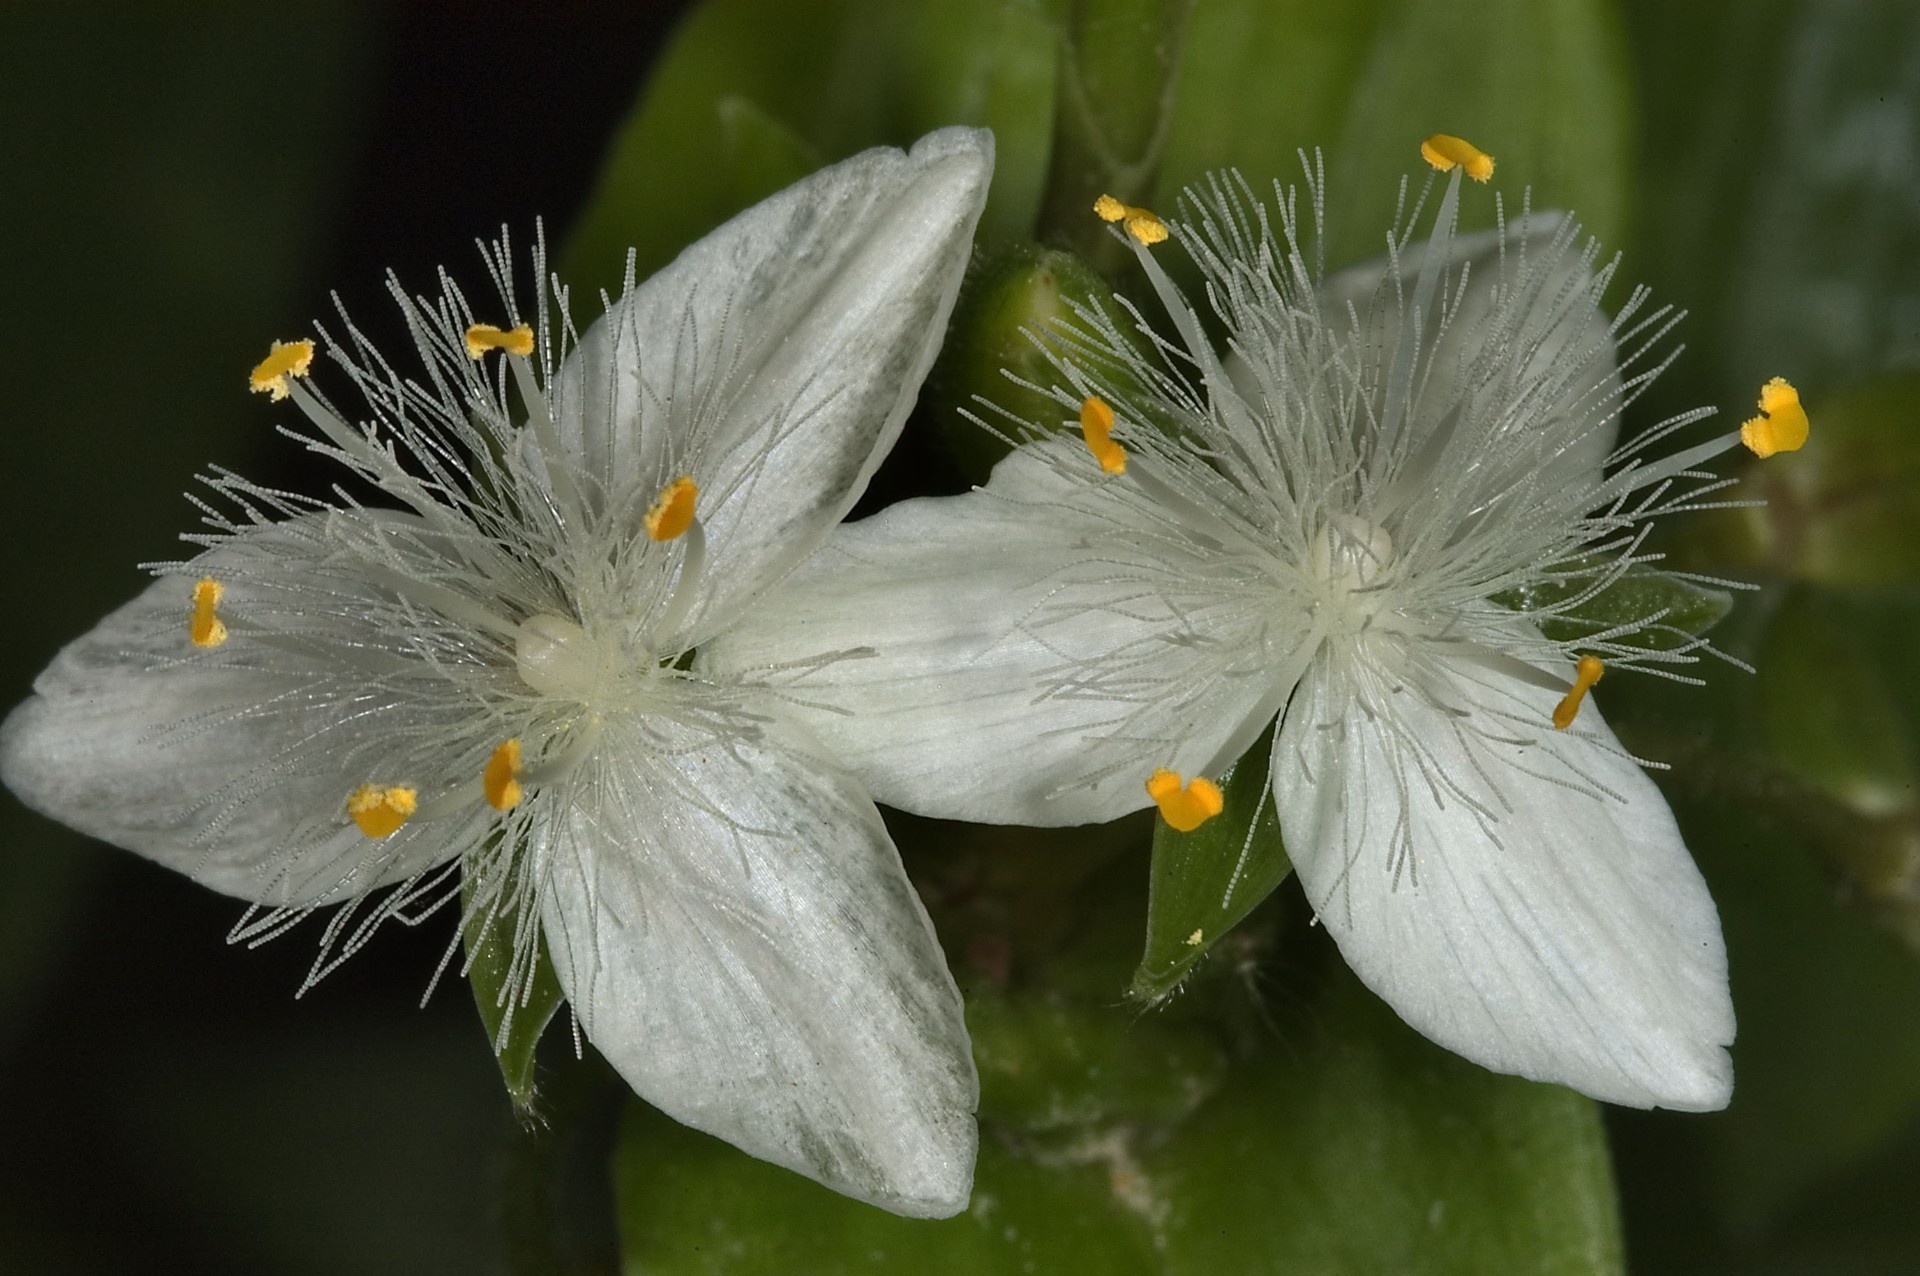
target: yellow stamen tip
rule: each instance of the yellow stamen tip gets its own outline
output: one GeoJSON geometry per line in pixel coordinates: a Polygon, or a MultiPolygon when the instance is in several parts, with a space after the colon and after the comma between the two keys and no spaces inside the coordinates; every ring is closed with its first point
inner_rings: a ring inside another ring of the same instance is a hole
{"type": "Polygon", "coordinates": [[[1081,409],[1080,418],[1083,437],[1089,450],[1104,472],[1110,475],[1120,475],[1126,471],[1128,454],[1123,446],[1112,441],[1110,436],[1116,422],[1111,407],[1103,400],[1095,396],[1086,398],[1081,409]]]}
{"type": "Polygon", "coordinates": [[[253,392],[265,392],[276,402],[288,396],[288,379],[302,377],[308,374],[315,351],[313,340],[303,339],[291,342],[274,342],[267,357],[254,367],[250,374],[250,387],[253,392]]]}
{"type": "Polygon", "coordinates": [[[1162,768],[1156,770],[1146,782],[1146,790],[1158,807],[1162,817],[1169,826],[1180,832],[1190,832],[1223,811],[1224,797],[1217,784],[1203,777],[1197,777],[1185,784],[1177,772],[1162,768]]]}
{"type": "Polygon", "coordinates": [[[1810,433],[1810,423],[1796,389],[1783,378],[1775,377],[1762,387],[1758,405],[1762,414],[1743,423],[1740,433],[1742,442],[1759,457],[1764,459],[1778,452],[1795,451],[1804,445],[1810,433]]]}
{"type": "Polygon", "coordinates": [[[517,777],[522,763],[522,750],[519,740],[510,738],[497,747],[484,769],[483,786],[487,802],[496,809],[504,812],[518,805],[525,793],[517,777]]]}
{"type": "Polygon", "coordinates": [[[417,809],[418,794],[416,789],[402,786],[386,786],[370,784],[358,787],[347,799],[346,810],[363,834],[370,838],[383,838],[397,831],[417,809]]]}
{"type": "Polygon", "coordinates": [[[1580,657],[1576,665],[1576,673],[1574,682],[1565,696],[1554,709],[1552,719],[1554,727],[1559,730],[1566,730],[1575,719],[1589,690],[1604,675],[1604,664],[1599,658],[1589,655],[1580,657]]]}
{"type": "Polygon", "coordinates": [[[1487,182],[1493,174],[1495,162],[1493,157],[1460,137],[1442,134],[1428,136],[1420,145],[1421,156],[1438,171],[1449,171],[1457,165],[1462,166],[1469,177],[1478,182],[1487,182]]]}
{"type": "Polygon", "coordinates": [[[1197,928],[1186,937],[1185,945],[1197,947],[1203,942],[1204,937],[1202,928],[1197,928]]]}
{"type": "Polygon", "coordinates": [[[1169,236],[1168,228],[1156,214],[1145,208],[1128,205],[1110,195],[1102,195],[1094,203],[1093,210],[1102,220],[1110,223],[1122,222],[1127,233],[1142,245],[1152,245],[1165,241],[1169,236]]]}
{"type": "Polygon", "coordinates": [[[530,356],[534,348],[534,336],[532,328],[524,324],[506,331],[490,324],[476,324],[467,328],[464,335],[466,350],[470,357],[477,360],[491,350],[499,349],[516,356],[530,356]]]}
{"type": "Polygon", "coordinates": [[[193,613],[190,623],[190,638],[194,645],[203,648],[214,648],[223,644],[229,636],[228,628],[215,612],[224,595],[224,585],[208,576],[199,580],[192,591],[193,613]]]}
{"type": "Polygon", "coordinates": [[[689,477],[684,476],[675,480],[663,489],[644,517],[644,524],[650,538],[656,541],[671,541],[684,534],[694,519],[699,486],[689,477]]]}

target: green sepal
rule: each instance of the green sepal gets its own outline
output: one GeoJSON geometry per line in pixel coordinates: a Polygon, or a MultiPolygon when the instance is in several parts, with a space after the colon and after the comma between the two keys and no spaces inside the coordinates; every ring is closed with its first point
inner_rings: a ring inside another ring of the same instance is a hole
{"type": "Polygon", "coordinates": [[[1118,324],[1120,318],[1107,282],[1076,254],[1025,241],[1013,241],[981,253],[964,284],[944,346],[928,386],[954,456],[969,480],[983,483],[995,463],[1009,451],[1007,438],[1019,438],[1030,429],[1072,428],[1074,412],[1044,390],[1068,385],[1047,354],[1064,352],[1059,324],[1079,324],[1074,305],[1102,310],[1118,324]]]}
{"type": "MultiPolygon", "coordinates": [[[[467,977],[514,1109],[524,1117],[532,1112],[535,1099],[535,1052],[539,1040],[565,999],[552,967],[543,935],[538,937],[533,969],[517,998],[508,991],[513,972],[514,938],[512,916],[483,914],[465,919],[462,936],[467,955],[467,977]]],[[[471,900],[472,877],[463,887],[463,906],[471,900]]]]}
{"type": "Polygon", "coordinates": [[[1285,880],[1291,871],[1270,789],[1269,766],[1272,731],[1264,731],[1254,746],[1217,779],[1224,799],[1223,812],[1186,834],[1157,819],[1154,833],[1146,947],[1129,989],[1131,997],[1156,1002],[1172,994],[1214,945],[1285,880]]]}
{"type": "MultiPolygon", "coordinates": [[[[1733,607],[1731,594],[1674,574],[1636,565],[1591,597],[1566,610],[1534,618],[1544,636],[1555,642],[1576,643],[1601,633],[1610,633],[1608,643],[1648,651],[1668,651],[1692,644],[1696,637],[1723,619],[1733,607]],[[1660,618],[1619,633],[1609,632],[1655,616],[1660,618]]],[[[1592,588],[1592,578],[1576,571],[1495,595],[1489,601],[1516,611],[1534,613],[1557,607],[1592,588]]]]}

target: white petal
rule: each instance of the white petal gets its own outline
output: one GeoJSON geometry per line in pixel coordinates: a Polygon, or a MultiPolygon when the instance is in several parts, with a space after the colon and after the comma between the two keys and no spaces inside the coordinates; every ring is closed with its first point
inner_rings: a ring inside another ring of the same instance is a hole
{"type": "Polygon", "coordinates": [[[689,248],[597,322],[559,374],[554,389],[562,442],[621,510],[640,511],[666,483],[685,473],[698,482],[712,584],[703,614],[722,618],[809,553],[854,503],[898,433],[940,342],[970,254],[972,232],[986,197],[993,155],[990,133],[952,127],[927,135],[909,153],[879,147],[832,166],[752,207],[689,248]]]}
{"type": "Polygon", "coordinates": [[[1274,788],[1288,850],[1309,899],[1355,972],[1411,1025],[1436,1042],[1492,1069],[1565,1085],[1628,1106],[1707,1110],[1723,1107],[1731,1096],[1734,1023],[1718,915],[1661,794],[1618,744],[1591,703],[1565,733],[1550,728],[1553,695],[1496,673],[1437,662],[1424,675],[1444,711],[1404,684],[1378,693],[1364,712],[1325,656],[1302,682],[1274,753],[1274,788]]]}
{"type": "Polygon", "coordinates": [[[1244,592],[1220,585],[1200,550],[1158,535],[1142,494],[1127,485],[1070,482],[1071,465],[1094,465],[1077,443],[1026,447],[1000,462],[987,488],[964,496],[906,501],[836,533],[829,545],[731,631],[703,650],[701,667],[731,678],[763,678],[787,690],[807,722],[887,805],[935,817],[1050,826],[1109,820],[1150,804],[1143,783],[1160,766],[1195,775],[1212,763],[1274,685],[1257,630],[1242,617],[1216,609],[1244,592]]]}
{"type": "MultiPolygon", "coordinates": [[[[1507,462],[1505,474],[1487,480],[1495,488],[1507,486],[1516,474],[1546,466],[1562,482],[1597,480],[1617,437],[1616,409],[1620,383],[1608,317],[1592,300],[1593,274],[1583,254],[1561,241],[1570,229],[1564,213],[1544,212],[1510,222],[1505,235],[1490,231],[1452,237],[1448,248],[1449,283],[1456,291],[1445,329],[1437,332],[1442,305],[1424,318],[1422,364],[1429,370],[1418,394],[1429,410],[1412,414],[1411,429],[1432,432],[1450,407],[1476,386],[1475,421],[1497,423],[1517,392],[1533,395],[1525,410],[1513,414],[1529,435],[1500,449],[1483,440],[1459,439],[1507,462]],[[1544,453],[1537,440],[1552,440],[1552,451],[1544,453]],[[1458,290],[1461,269],[1467,269],[1466,288],[1458,290]]],[[[1384,367],[1394,354],[1403,318],[1388,259],[1382,256],[1327,277],[1318,292],[1322,310],[1338,333],[1350,331],[1349,305],[1357,311],[1361,325],[1355,336],[1364,357],[1384,367]]],[[[1409,297],[1431,249],[1431,241],[1419,241],[1399,253],[1399,276],[1409,297]]]]}
{"type": "Polygon", "coordinates": [[[928,921],[869,798],[800,731],[777,721],[760,722],[759,738],[721,739],[659,716],[610,722],[594,761],[577,773],[565,824],[547,836],[543,918],[556,970],[591,1040],[641,1096],[675,1118],[850,1195],[905,1215],[944,1218],[967,1204],[975,1153],[977,1084],[959,996],[928,921]]]}
{"type": "MultiPolygon", "coordinates": [[[[443,863],[479,836],[467,817],[411,823],[386,839],[368,839],[345,817],[344,800],[362,782],[405,782],[407,774],[374,775],[352,768],[366,757],[359,715],[374,719],[365,706],[330,705],[314,696],[315,681],[278,668],[246,667],[249,636],[238,632],[218,651],[199,651],[187,638],[192,579],[169,575],[63,649],[0,729],[0,777],[28,805],[92,836],[147,856],[224,893],[267,905],[311,905],[344,900],[443,863]]],[[[320,543],[317,520],[298,520],[251,534],[198,560],[227,584],[221,612],[237,617],[275,607],[289,576],[309,567],[320,543]],[[231,568],[244,557],[282,574],[278,583],[231,568]]]]}

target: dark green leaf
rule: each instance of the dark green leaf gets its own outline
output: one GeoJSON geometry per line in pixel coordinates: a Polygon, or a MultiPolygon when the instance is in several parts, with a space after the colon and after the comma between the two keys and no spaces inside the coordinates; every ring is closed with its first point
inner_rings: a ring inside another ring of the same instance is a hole
{"type": "Polygon", "coordinates": [[[1161,820],[1156,821],[1145,953],[1131,981],[1131,996],[1154,1001],[1172,993],[1212,947],[1286,879],[1291,870],[1270,792],[1269,763],[1271,732],[1263,732],[1258,742],[1218,780],[1226,802],[1221,813],[1192,832],[1180,833],[1161,820]]]}
{"type": "Polygon", "coordinates": [[[1045,6],[1025,0],[816,0],[714,0],[692,10],[651,75],[646,91],[607,155],[596,191],[569,242],[564,276],[585,293],[618,286],[629,247],[643,279],[708,230],[793,177],[799,159],[834,161],[876,144],[904,145],[937,126],[969,124],[993,128],[997,146],[996,174],[981,230],[986,238],[1030,235],[1040,198],[1052,116],[1055,28],[1045,6]]]}
{"type": "Polygon", "coordinates": [[[543,936],[529,941],[537,944],[531,974],[514,968],[515,935],[511,916],[482,917],[468,920],[464,934],[468,952],[468,979],[513,1106],[523,1114],[531,1111],[535,1097],[535,1053],[538,1041],[565,999],[554,974],[543,936]]]}
{"type": "MultiPolygon", "coordinates": [[[[1626,224],[1632,115],[1622,38],[1613,8],[1597,0],[1497,0],[1465,6],[1453,0],[1369,0],[1331,5],[1302,0],[1211,0],[1197,8],[1188,31],[1178,102],[1162,166],[1161,203],[1210,170],[1236,166],[1261,190],[1271,179],[1299,180],[1298,149],[1323,148],[1328,165],[1328,265],[1334,267],[1383,252],[1400,177],[1409,173],[1417,186],[1427,171],[1417,152],[1421,138],[1438,131],[1466,137],[1497,157],[1494,183],[1514,207],[1529,186],[1536,207],[1572,208],[1595,235],[1617,241],[1626,224]]],[[[1489,193],[1471,192],[1462,203],[1463,224],[1492,224],[1494,203],[1489,193]]]]}
{"type": "MultiPolygon", "coordinates": [[[[1635,566],[1592,597],[1538,621],[1542,632],[1551,640],[1574,643],[1598,633],[1610,633],[1609,642],[1653,652],[1680,648],[1724,618],[1733,606],[1730,594],[1659,570],[1635,566]],[[1639,626],[1616,634],[1610,632],[1623,625],[1639,626]]],[[[1577,574],[1531,584],[1493,597],[1491,601],[1505,607],[1531,612],[1560,606],[1591,589],[1592,579],[1577,574]]]]}

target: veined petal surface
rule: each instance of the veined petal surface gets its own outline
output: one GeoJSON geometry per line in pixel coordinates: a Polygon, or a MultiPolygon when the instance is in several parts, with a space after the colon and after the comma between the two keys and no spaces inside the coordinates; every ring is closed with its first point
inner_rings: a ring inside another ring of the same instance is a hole
{"type": "Polygon", "coordinates": [[[720,736],[652,714],[609,723],[593,761],[574,776],[561,816],[536,835],[534,854],[543,867],[542,918],[557,974],[589,1037],[637,1093],[675,1118],[843,1192],[901,1214],[942,1218],[966,1207],[974,1158],[977,1085],[959,997],[931,927],[869,798],[804,732],[770,715],[757,732],[720,736]]]}
{"type": "Polygon", "coordinates": [[[856,501],[905,420],[939,345],[970,254],[972,230],[984,205],[993,159],[992,135],[982,130],[949,127],[924,137],[908,152],[879,147],[823,170],[736,216],[642,284],[589,330],[556,376],[552,394],[560,443],[612,513],[635,519],[665,484],[687,474],[699,484],[712,582],[691,623],[718,626],[812,550],[856,501]]]}
{"type": "Polygon", "coordinates": [[[1316,661],[1289,708],[1273,754],[1274,792],[1287,847],[1307,896],[1354,971],[1411,1025],[1440,1044],[1492,1069],[1571,1086],[1594,1097],[1629,1106],[1711,1111],[1731,1096],[1733,1020],[1718,915],[1662,796],[1589,704],[1568,732],[1551,729],[1552,693],[1456,659],[1433,655],[1399,682],[1351,679],[1326,659],[1316,661]]]}
{"type": "Polygon", "coordinates": [[[143,854],[223,893],[264,905],[302,907],[342,901],[412,876],[456,855],[478,839],[484,822],[477,811],[406,825],[387,838],[367,838],[345,815],[348,794],[366,782],[429,784],[446,778],[437,774],[462,726],[350,667],[354,661],[391,676],[394,654],[375,619],[400,605],[377,584],[337,561],[347,546],[377,543],[399,556],[422,524],[408,516],[334,512],[256,528],[197,559],[193,568],[224,582],[221,610],[236,630],[223,647],[202,651],[188,640],[194,575],[166,575],[62,650],[0,732],[0,776],[25,803],[92,836],[143,854]],[[340,604],[324,616],[305,605],[315,596],[330,596],[340,604]]]}
{"type": "Polygon", "coordinates": [[[843,529],[743,623],[703,650],[700,667],[720,677],[763,679],[783,690],[814,731],[865,780],[878,801],[920,814],[981,822],[1062,825],[1106,820],[1151,804],[1142,784],[1158,766],[1194,773],[1208,766],[1271,689],[1258,616],[1239,614],[1236,594],[1196,585],[1236,568],[1142,519],[1137,489],[1069,479],[1073,467],[1096,467],[1084,448],[1055,439],[1020,449],[1000,462],[986,488],[958,497],[910,500],[843,529]]]}

